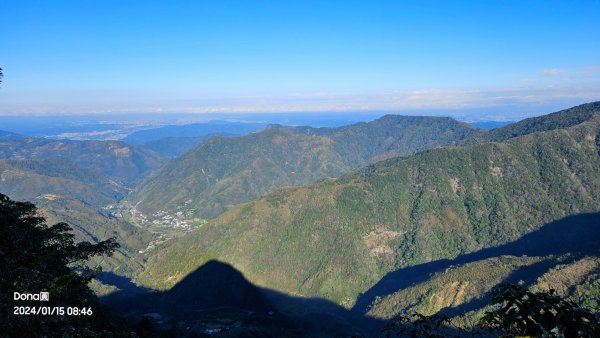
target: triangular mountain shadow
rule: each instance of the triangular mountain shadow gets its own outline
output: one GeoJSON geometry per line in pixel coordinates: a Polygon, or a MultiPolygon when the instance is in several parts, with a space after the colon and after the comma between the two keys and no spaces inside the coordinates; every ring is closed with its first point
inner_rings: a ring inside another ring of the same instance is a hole
{"type": "MultiPolygon", "coordinates": [[[[102,297],[101,301],[109,306],[116,315],[137,321],[145,317],[152,319],[164,329],[175,329],[178,336],[193,337],[201,337],[208,333],[219,333],[218,337],[342,337],[358,336],[362,337],[377,336],[380,332],[370,333],[357,326],[353,321],[355,316],[348,310],[324,299],[294,297],[275,291],[253,285],[237,270],[228,264],[213,260],[208,262],[191,273],[169,290],[160,292],[138,287],[126,278],[110,274],[102,274],[98,279],[104,283],[120,287],[122,291],[102,297]]],[[[385,322],[365,317],[361,322],[369,327],[381,327],[385,322]]]]}
{"type": "Polygon", "coordinates": [[[272,311],[272,306],[254,285],[244,278],[243,274],[230,265],[213,260],[206,263],[195,271],[189,274],[172,288],[161,295],[161,305],[167,308],[178,308],[184,311],[192,311],[218,307],[232,307],[255,311],[272,311]]]}
{"type": "Polygon", "coordinates": [[[497,247],[482,249],[472,253],[462,255],[454,259],[444,259],[403,268],[389,273],[366,292],[359,296],[352,311],[358,315],[367,313],[369,307],[377,297],[384,297],[416,284],[427,281],[433,274],[444,270],[452,266],[504,255],[519,256],[537,256],[560,255],[569,253],[598,255],[600,246],[600,213],[590,213],[571,216],[549,223],[515,241],[497,247]]]}

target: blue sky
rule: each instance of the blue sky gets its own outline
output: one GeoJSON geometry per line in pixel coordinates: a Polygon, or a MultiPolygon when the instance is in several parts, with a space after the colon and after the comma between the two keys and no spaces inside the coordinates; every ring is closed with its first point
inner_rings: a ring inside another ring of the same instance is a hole
{"type": "Polygon", "coordinates": [[[226,1],[51,1],[3,0],[0,4],[0,63],[5,75],[0,92],[0,114],[81,113],[147,111],[206,112],[351,111],[462,110],[494,111],[499,119],[504,114],[534,114],[539,110],[565,107],[575,104],[600,99],[600,1],[226,1]]]}

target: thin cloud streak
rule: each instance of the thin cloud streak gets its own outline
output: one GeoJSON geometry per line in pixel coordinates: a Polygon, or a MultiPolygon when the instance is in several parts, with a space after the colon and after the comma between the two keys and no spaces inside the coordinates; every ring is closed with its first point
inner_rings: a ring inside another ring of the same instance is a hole
{"type": "Polygon", "coordinates": [[[286,96],[261,96],[230,98],[200,99],[162,99],[148,98],[112,99],[87,101],[77,100],[67,102],[54,99],[32,105],[30,100],[9,99],[5,93],[0,99],[3,103],[0,107],[0,115],[47,114],[72,114],[144,112],[223,113],[309,112],[349,112],[372,111],[392,111],[430,109],[449,109],[498,108],[520,106],[538,106],[568,102],[584,102],[600,100],[600,84],[588,84],[590,85],[566,86],[555,85],[484,89],[422,89],[410,91],[393,91],[373,93],[298,93],[286,96]]]}
{"type": "Polygon", "coordinates": [[[563,82],[570,82],[577,81],[581,84],[586,83],[597,83],[600,75],[600,65],[587,65],[587,66],[575,68],[552,68],[544,69],[537,74],[527,74],[520,79],[521,82],[530,84],[535,83],[539,85],[544,84],[555,84],[563,82]]]}
{"type": "Polygon", "coordinates": [[[564,70],[555,68],[551,68],[553,69],[545,69],[542,71],[542,75],[547,76],[551,76],[560,74],[564,72],[564,70]]]}

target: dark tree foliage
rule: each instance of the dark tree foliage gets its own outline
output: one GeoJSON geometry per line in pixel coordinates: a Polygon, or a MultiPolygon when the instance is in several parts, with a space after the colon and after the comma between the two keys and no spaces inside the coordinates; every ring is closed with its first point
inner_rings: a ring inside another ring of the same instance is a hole
{"type": "Polygon", "coordinates": [[[113,238],[94,244],[87,242],[75,243],[69,227],[65,222],[47,226],[44,218],[36,215],[36,208],[32,203],[11,201],[7,196],[0,194],[0,336],[17,337],[67,337],[126,336],[130,333],[120,321],[114,320],[107,311],[100,306],[96,297],[89,288],[87,284],[100,269],[86,266],[86,260],[95,255],[110,255],[118,245],[113,238]],[[65,315],[15,315],[15,307],[21,306],[38,307],[65,307],[65,315]],[[50,298],[48,302],[14,300],[14,292],[35,294],[44,291],[49,292],[50,298]],[[68,315],[66,311],[67,307],[82,309],[91,309],[91,315],[68,315]]]}
{"type": "Polygon", "coordinates": [[[459,337],[458,332],[452,332],[448,317],[442,314],[435,314],[430,316],[426,316],[418,313],[408,314],[409,315],[399,314],[392,318],[384,328],[383,331],[388,338],[393,337],[429,338],[455,337],[459,337]]]}
{"type": "Polygon", "coordinates": [[[554,293],[554,289],[547,293],[543,292],[532,292],[518,285],[503,284],[492,290],[492,299],[497,308],[486,313],[480,322],[481,326],[488,327],[500,333],[502,337],[524,336],[543,337],[600,337],[600,325],[597,318],[589,311],[581,308],[574,303],[563,299],[554,293]]]}

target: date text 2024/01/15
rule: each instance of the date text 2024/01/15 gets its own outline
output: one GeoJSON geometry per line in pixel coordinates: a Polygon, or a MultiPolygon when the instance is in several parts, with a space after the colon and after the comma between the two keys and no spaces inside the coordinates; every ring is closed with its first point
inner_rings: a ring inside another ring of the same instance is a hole
{"type": "Polygon", "coordinates": [[[94,313],[91,307],[62,307],[40,306],[15,306],[13,314],[16,315],[39,315],[50,316],[54,315],[81,316],[90,316],[94,313]]]}

